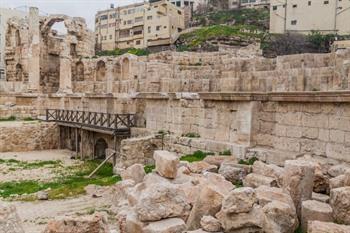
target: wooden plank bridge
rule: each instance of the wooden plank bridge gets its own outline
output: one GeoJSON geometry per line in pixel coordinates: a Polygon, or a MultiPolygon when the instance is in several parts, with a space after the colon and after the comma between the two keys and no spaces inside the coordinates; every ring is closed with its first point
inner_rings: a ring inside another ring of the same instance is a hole
{"type": "Polygon", "coordinates": [[[130,128],[136,126],[135,114],[115,114],[96,112],[91,112],[75,110],[53,109],[46,109],[46,121],[53,122],[57,122],[59,125],[71,127],[84,129],[92,131],[116,135],[130,135],[130,128]]]}

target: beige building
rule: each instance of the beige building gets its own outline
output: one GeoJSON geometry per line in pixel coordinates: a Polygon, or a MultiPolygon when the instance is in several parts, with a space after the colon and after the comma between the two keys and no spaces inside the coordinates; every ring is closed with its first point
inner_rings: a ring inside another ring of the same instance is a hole
{"type": "Polygon", "coordinates": [[[243,8],[269,8],[270,2],[270,0],[240,0],[240,7],[243,8]]]}
{"type": "Polygon", "coordinates": [[[350,0],[310,0],[306,1],[296,0],[271,0],[270,13],[270,32],[273,33],[295,32],[304,33],[308,33],[312,30],[317,30],[323,33],[327,33],[350,34],[350,0]]]}
{"type": "Polygon", "coordinates": [[[140,3],[114,8],[112,7],[107,10],[98,12],[95,17],[95,28],[96,44],[97,50],[112,50],[116,48],[143,48],[155,46],[168,45],[172,44],[176,39],[178,35],[185,27],[184,10],[165,0],[149,3],[140,3]]]}
{"type": "Polygon", "coordinates": [[[0,8],[0,79],[5,79],[5,73],[6,75],[5,68],[5,63],[4,59],[5,53],[5,36],[7,29],[7,20],[15,16],[21,18],[23,18],[28,15],[26,12],[14,9],[2,8],[0,8]]]}

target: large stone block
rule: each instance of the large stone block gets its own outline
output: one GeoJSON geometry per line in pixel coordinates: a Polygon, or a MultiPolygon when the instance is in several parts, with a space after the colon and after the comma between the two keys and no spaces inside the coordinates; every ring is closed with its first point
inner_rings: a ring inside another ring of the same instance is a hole
{"type": "Polygon", "coordinates": [[[290,194],[293,200],[299,219],[301,215],[301,205],[302,201],[309,200],[312,198],[313,187],[315,168],[315,164],[311,162],[303,160],[287,160],[285,163],[285,171],[283,181],[283,189],[290,194]]]}
{"type": "Polygon", "coordinates": [[[330,195],[330,205],[332,206],[333,210],[333,216],[335,221],[339,223],[348,224],[349,226],[350,222],[350,186],[346,186],[348,187],[344,187],[333,189],[331,190],[330,195]]]}
{"type": "Polygon", "coordinates": [[[136,211],[140,220],[143,221],[156,221],[167,218],[174,217],[178,217],[186,219],[188,215],[190,210],[190,206],[188,202],[185,194],[183,190],[176,186],[169,183],[162,182],[150,185],[144,190],[142,192],[138,200],[136,207],[136,211]]]}
{"type": "Polygon", "coordinates": [[[156,171],[162,176],[168,178],[175,178],[177,174],[177,167],[179,163],[179,160],[177,156],[173,153],[166,151],[165,151],[158,150],[154,152],[154,158],[156,167],[156,171]]]}
{"type": "Polygon", "coordinates": [[[349,233],[350,231],[350,226],[337,224],[329,222],[315,221],[309,221],[308,224],[308,233],[349,233]]]}
{"type": "Polygon", "coordinates": [[[152,222],[147,226],[143,229],[143,233],[182,233],[186,228],[185,222],[180,218],[167,218],[169,219],[159,220],[161,221],[152,222]]]}
{"type": "Polygon", "coordinates": [[[332,214],[332,209],[330,205],[325,203],[313,200],[302,201],[301,222],[302,230],[307,233],[307,226],[309,221],[314,221],[314,220],[326,222],[332,222],[333,219],[332,214]]]}

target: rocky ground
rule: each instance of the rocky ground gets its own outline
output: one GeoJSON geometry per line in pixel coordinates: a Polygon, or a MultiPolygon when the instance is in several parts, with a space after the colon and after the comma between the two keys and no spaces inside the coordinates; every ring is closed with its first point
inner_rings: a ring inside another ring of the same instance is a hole
{"type": "Polygon", "coordinates": [[[4,232],[21,232],[18,217],[22,219],[25,231],[52,233],[108,233],[112,232],[129,233],[200,233],[213,232],[258,233],[290,233],[299,232],[322,233],[350,233],[350,165],[318,156],[305,155],[295,160],[289,160],[281,167],[251,158],[247,160],[240,160],[230,155],[207,155],[180,157],[168,151],[154,151],[155,169],[147,174],[142,164],[135,164],[125,169],[114,169],[123,177],[121,181],[112,186],[104,188],[91,185],[87,187],[87,194],[76,198],[57,201],[45,201],[30,203],[14,202],[18,215],[13,207],[2,204],[0,217],[11,223],[4,232]]]}

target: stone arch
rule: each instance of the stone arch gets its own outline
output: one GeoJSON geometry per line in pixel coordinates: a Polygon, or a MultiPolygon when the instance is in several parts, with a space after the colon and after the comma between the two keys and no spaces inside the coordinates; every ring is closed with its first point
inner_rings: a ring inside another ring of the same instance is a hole
{"type": "Polygon", "coordinates": [[[20,33],[18,29],[15,31],[15,44],[16,46],[20,46],[21,44],[21,42],[20,33]]]}
{"type": "Polygon", "coordinates": [[[78,81],[84,81],[84,66],[83,62],[79,61],[76,63],[75,70],[75,77],[76,75],[75,80],[78,81]]]}
{"type": "Polygon", "coordinates": [[[129,79],[130,71],[130,62],[128,58],[124,58],[122,61],[122,79],[125,80],[129,79]]]}
{"type": "Polygon", "coordinates": [[[105,159],[106,157],[106,150],[108,147],[108,145],[105,139],[101,138],[100,138],[96,141],[95,145],[94,154],[94,158],[99,159],[105,159]]]}
{"type": "Polygon", "coordinates": [[[96,71],[96,81],[103,81],[105,80],[106,70],[106,65],[104,61],[103,60],[99,60],[101,61],[98,61],[96,71]]]}
{"type": "Polygon", "coordinates": [[[114,74],[113,73],[114,79],[115,81],[119,81],[121,79],[121,75],[122,69],[121,65],[118,61],[114,66],[113,72],[114,74]]]}
{"type": "Polygon", "coordinates": [[[18,63],[16,66],[16,81],[22,81],[23,79],[23,70],[22,65],[18,63]]]}

